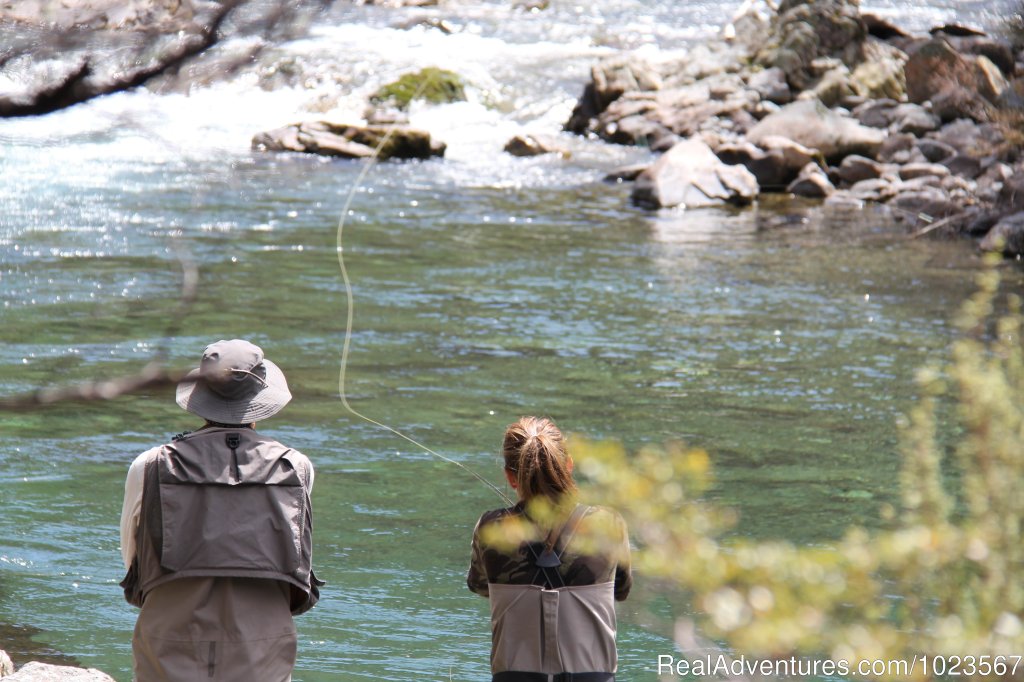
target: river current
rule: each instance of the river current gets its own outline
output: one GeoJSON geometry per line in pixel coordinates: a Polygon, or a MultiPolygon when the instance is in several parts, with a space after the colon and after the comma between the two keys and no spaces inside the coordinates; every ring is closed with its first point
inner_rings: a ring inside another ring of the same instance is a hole
{"type": "MultiPolygon", "coordinates": [[[[811,204],[765,201],[749,209],[651,213],[629,207],[627,186],[601,182],[605,171],[649,158],[646,151],[565,137],[573,158],[512,158],[500,150],[519,131],[558,134],[597,59],[624,50],[680,50],[712,35],[740,3],[621,0],[587,4],[552,0],[549,10],[533,13],[504,2],[467,2],[420,10],[346,5],[323,18],[304,37],[267,50],[252,69],[189,90],[141,91],[113,96],[42,118],[0,122],[0,390],[5,393],[133,372],[162,347],[175,368],[191,367],[208,341],[242,336],[260,344],[289,377],[294,402],[261,429],[307,453],[315,463],[315,566],[327,583],[320,606],[299,619],[300,655],[295,680],[483,680],[489,675],[487,603],[464,589],[470,535],[477,516],[501,500],[464,472],[347,413],[337,397],[346,308],[335,243],[343,204],[355,186],[345,225],[345,258],[354,288],[354,324],[347,390],[352,405],[499,483],[502,428],[522,414],[549,414],[567,431],[639,445],[679,439],[709,449],[718,479],[710,495],[741,512],[737,534],[813,543],[838,537],[850,523],[876,525],[881,505],[895,501],[899,419],[913,403],[915,369],[942,358],[953,333],[950,319],[971,288],[978,258],[968,244],[905,239],[880,210],[829,213],[811,204]],[[251,134],[330,111],[333,117],[358,119],[369,93],[410,69],[429,65],[456,70],[470,82],[467,103],[413,107],[411,122],[449,143],[445,160],[378,165],[356,186],[360,163],[250,152],[251,134]],[[182,320],[177,318],[182,258],[200,270],[199,299],[182,320]],[[450,35],[417,23],[422,16],[444,19],[456,30],[450,35]]],[[[139,452],[197,424],[163,389],[104,404],[73,404],[0,416],[0,644],[18,659],[76,660],[128,681],[134,610],[122,601],[117,526],[126,467],[139,452]]],[[[620,680],[654,680],[657,655],[673,653],[665,601],[638,576],[637,595],[620,607],[620,680]]],[[[992,22],[992,2],[879,0],[864,6],[919,32],[945,21],[992,22]]]]}

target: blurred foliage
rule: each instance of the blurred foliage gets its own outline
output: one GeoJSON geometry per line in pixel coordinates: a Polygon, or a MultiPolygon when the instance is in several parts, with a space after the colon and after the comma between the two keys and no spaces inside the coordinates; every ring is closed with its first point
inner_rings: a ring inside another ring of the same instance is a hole
{"type": "Polygon", "coordinates": [[[370,98],[372,103],[391,106],[401,110],[406,110],[414,99],[422,99],[432,103],[448,103],[466,100],[464,82],[457,73],[435,67],[426,67],[415,73],[404,74],[397,80],[381,87],[370,98]]]}
{"type": "MultiPolygon", "coordinates": [[[[910,660],[924,656],[992,656],[1024,654],[1024,547],[1021,540],[1024,498],[1024,354],[1019,343],[1022,323],[1019,297],[1008,296],[1003,315],[995,316],[999,277],[989,269],[979,279],[979,292],[966,303],[957,323],[961,332],[945,365],[919,371],[921,398],[903,427],[901,509],[882,531],[851,527],[840,541],[827,546],[797,546],[791,543],[725,539],[735,515],[700,499],[713,478],[707,452],[675,445],[629,453],[621,445],[574,440],[571,447],[589,497],[616,508],[626,517],[638,547],[635,569],[647,579],[665,579],[692,596],[703,631],[744,655],[780,659],[796,656],[848,661],[854,671],[859,661],[910,660]],[[938,407],[952,397],[961,437],[946,451],[937,435],[938,407]]],[[[975,666],[974,679],[1024,679],[1024,661],[1013,676],[990,660],[988,666],[975,666]]],[[[904,671],[871,676],[875,679],[923,680],[936,677],[919,664],[911,675],[904,671]]]]}

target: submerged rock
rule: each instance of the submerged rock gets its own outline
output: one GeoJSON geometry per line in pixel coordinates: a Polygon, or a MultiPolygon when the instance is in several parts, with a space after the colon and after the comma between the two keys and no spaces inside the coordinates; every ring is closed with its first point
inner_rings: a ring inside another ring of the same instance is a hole
{"type": "Polygon", "coordinates": [[[560,145],[552,138],[547,136],[527,135],[520,135],[511,139],[504,147],[504,151],[514,156],[527,157],[555,153],[567,159],[570,155],[569,150],[560,145]]]}
{"type": "Polygon", "coordinates": [[[260,151],[285,151],[309,153],[346,158],[365,158],[373,156],[379,145],[379,159],[384,160],[392,158],[409,159],[424,159],[444,155],[446,144],[432,139],[428,132],[400,126],[372,126],[362,127],[321,121],[296,124],[256,134],[252,140],[252,149],[260,151]]]}
{"type": "Polygon", "coordinates": [[[706,143],[697,139],[691,139],[679,143],[659,158],[653,165],[638,176],[631,197],[633,202],[639,206],[652,209],[677,206],[691,207],[721,205],[727,203],[745,204],[751,202],[759,192],[756,178],[744,167],[727,165],[720,160],[706,143]]]}

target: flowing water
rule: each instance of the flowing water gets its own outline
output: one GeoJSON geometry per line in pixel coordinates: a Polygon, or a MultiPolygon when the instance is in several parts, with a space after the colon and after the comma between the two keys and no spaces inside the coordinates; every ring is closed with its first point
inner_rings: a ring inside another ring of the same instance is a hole
{"type": "MultiPolygon", "coordinates": [[[[320,607],[300,619],[300,660],[295,680],[486,680],[489,639],[485,602],[463,587],[470,533],[478,514],[501,500],[469,475],[346,413],[337,397],[346,306],[335,250],[339,212],[362,167],[359,163],[249,152],[251,134],[309,116],[310,106],[357,118],[370,91],[416,65],[454,68],[471,82],[468,103],[413,109],[413,121],[450,144],[444,161],[378,165],[356,190],[345,229],[345,254],[356,295],[348,394],[357,410],[402,430],[496,482],[501,479],[497,451],[504,426],[524,413],[549,414],[567,430],[637,445],[679,438],[710,450],[718,476],[712,496],[741,510],[740,534],[812,543],[837,537],[849,523],[876,524],[880,506],[896,497],[897,421],[913,401],[915,368],[941,357],[952,335],[950,317],[971,288],[978,261],[967,244],[903,240],[880,211],[827,212],[810,205],[766,201],[751,209],[652,214],[628,207],[628,187],[600,181],[607,169],[647,159],[647,152],[566,137],[573,158],[515,159],[499,151],[517,131],[558,132],[596,59],[623,49],[680,49],[717,29],[739,3],[622,1],[584,5],[552,0],[552,8],[535,14],[495,2],[427,10],[345,7],[319,22],[306,38],[271,49],[252,70],[187,93],[143,91],[111,97],[45,118],[0,122],[0,340],[0,390],[7,395],[42,386],[133,372],[162,347],[175,367],[189,368],[211,339],[241,337],[256,341],[287,373],[295,401],[262,430],[306,452],[317,466],[315,564],[327,584],[320,607]],[[200,299],[180,321],[181,258],[195,263],[201,274],[200,299]],[[453,35],[423,27],[395,28],[425,14],[452,21],[453,35]]],[[[0,643],[20,658],[74,659],[128,680],[134,610],[121,600],[117,525],[125,470],[137,453],[197,424],[163,389],[104,404],[74,404],[3,415],[0,428],[0,643]]],[[[620,608],[621,680],[653,680],[657,654],[673,652],[668,630],[650,613],[641,575],[639,594],[620,608]]],[[[989,2],[922,3],[884,0],[870,6],[917,30],[958,17],[981,22],[989,2]]]]}

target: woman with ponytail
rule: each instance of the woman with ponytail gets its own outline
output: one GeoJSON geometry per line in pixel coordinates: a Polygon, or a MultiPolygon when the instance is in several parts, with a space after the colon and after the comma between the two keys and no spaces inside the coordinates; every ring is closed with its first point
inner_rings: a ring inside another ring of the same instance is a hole
{"type": "Polygon", "coordinates": [[[563,436],[553,422],[545,418],[525,417],[507,427],[503,443],[504,472],[510,486],[517,492],[518,502],[512,507],[483,513],[473,533],[471,564],[466,582],[473,592],[489,598],[491,607],[492,648],[491,653],[492,682],[614,682],[617,663],[614,601],[625,600],[631,587],[628,538],[624,520],[610,509],[580,504],[572,474],[574,464],[565,447],[563,436]]]}

